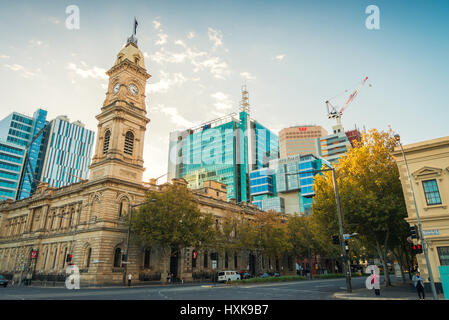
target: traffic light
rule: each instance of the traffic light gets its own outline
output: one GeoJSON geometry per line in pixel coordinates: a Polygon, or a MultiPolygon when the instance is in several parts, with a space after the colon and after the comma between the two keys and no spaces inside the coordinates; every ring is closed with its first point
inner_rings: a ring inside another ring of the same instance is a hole
{"type": "Polygon", "coordinates": [[[416,247],[416,253],[419,254],[423,253],[422,245],[421,244],[417,244],[416,247]]]}
{"type": "Polygon", "coordinates": [[[413,254],[419,254],[423,253],[423,249],[421,244],[411,244],[412,255],[413,254]]]}
{"type": "Polygon", "coordinates": [[[122,261],[127,261],[127,254],[122,254],[122,261]]]}
{"type": "Polygon", "coordinates": [[[348,255],[349,252],[349,244],[347,240],[344,241],[345,250],[348,255]]]}
{"type": "Polygon", "coordinates": [[[332,236],[332,243],[336,245],[338,245],[340,242],[339,237],[337,234],[336,236],[332,236]]]}
{"type": "Polygon", "coordinates": [[[69,263],[72,261],[72,254],[67,254],[66,258],[66,262],[69,263]]]}
{"type": "Polygon", "coordinates": [[[418,234],[416,225],[412,225],[414,226],[410,226],[410,234],[412,239],[419,239],[419,235],[418,234]]]}

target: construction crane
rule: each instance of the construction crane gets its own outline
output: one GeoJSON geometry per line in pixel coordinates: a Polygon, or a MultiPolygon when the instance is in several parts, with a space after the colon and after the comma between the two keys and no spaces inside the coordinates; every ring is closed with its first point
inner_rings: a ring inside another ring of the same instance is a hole
{"type": "MultiPolygon", "coordinates": [[[[368,77],[365,77],[362,81],[354,90],[340,109],[341,110],[337,111],[337,106],[334,106],[330,101],[343,94],[343,93],[339,94],[336,96],[330,99],[325,102],[327,107],[328,117],[330,119],[336,119],[337,123],[337,125],[341,125],[341,119],[343,112],[355,98],[364,85],[365,83],[368,79],[368,77]]],[[[349,92],[346,89],[344,93],[349,92]]],[[[368,85],[371,86],[371,84],[368,85]]]]}

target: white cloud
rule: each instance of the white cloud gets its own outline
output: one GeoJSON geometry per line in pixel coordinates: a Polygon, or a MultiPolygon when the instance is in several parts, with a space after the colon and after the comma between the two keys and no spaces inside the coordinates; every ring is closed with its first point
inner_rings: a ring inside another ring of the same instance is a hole
{"type": "Polygon", "coordinates": [[[10,65],[9,64],[5,64],[4,67],[11,70],[15,72],[21,72],[20,75],[25,78],[30,78],[36,75],[36,73],[31,72],[27,70],[24,66],[18,64],[14,64],[10,65]]]}
{"type": "Polygon", "coordinates": [[[232,100],[229,99],[229,95],[226,94],[221,92],[217,92],[213,94],[211,94],[211,97],[215,99],[216,101],[214,104],[215,107],[219,110],[227,110],[232,109],[233,105],[233,104],[232,100]]]}
{"type": "Polygon", "coordinates": [[[210,70],[211,75],[212,73],[215,78],[223,79],[230,74],[229,66],[218,57],[210,57],[208,59],[198,63],[193,63],[196,67],[193,72],[197,72],[205,68],[210,70]]]}
{"type": "Polygon", "coordinates": [[[183,47],[186,47],[186,44],[181,40],[176,40],[174,43],[183,47]]]}
{"type": "Polygon", "coordinates": [[[284,54],[280,54],[276,56],[272,59],[275,59],[281,61],[285,58],[286,55],[284,54]]]}
{"type": "Polygon", "coordinates": [[[164,114],[169,116],[171,121],[172,122],[178,126],[178,128],[189,128],[194,126],[194,123],[190,121],[181,115],[179,113],[177,109],[172,107],[167,107],[163,104],[159,104],[155,109],[164,114]]]}
{"type": "Polygon", "coordinates": [[[80,67],[78,66],[74,63],[69,63],[67,66],[68,69],[74,71],[75,73],[83,78],[90,78],[100,80],[108,80],[105,69],[95,66],[91,68],[83,61],[80,61],[81,66],[80,67]]]}
{"type": "Polygon", "coordinates": [[[223,45],[222,39],[223,37],[220,31],[214,29],[210,27],[209,26],[208,31],[209,40],[213,42],[214,43],[213,48],[214,49],[218,47],[223,45]]]}
{"type": "Polygon", "coordinates": [[[191,39],[195,37],[196,36],[195,32],[191,31],[187,34],[187,39],[191,39]]]}
{"type": "Polygon", "coordinates": [[[162,45],[166,43],[167,41],[168,35],[164,33],[159,33],[158,35],[159,37],[159,41],[158,39],[155,43],[155,45],[162,45]]]}
{"type": "Polygon", "coordinates": [[[147,85],[147,93],[153,94],[156,93],[164,93],[168,91],[171,87],[176,86],[180,86],[188,80],[182,73],[172,73],[172,74],[162,71],[160,71],[160,81],[156,83],[150,84],[147,85]]]}
{"type": "Polygon", "coordinates": [[[240,75],[241,76],[246,79],[248,80],[252,80],[256,79],[256,77],[252,75],[248,72],[241,72],[240,75]]]}
{"type": "Polygon", "coordinates": [[[11,57],[3,54],[0,54],[0,58],[4,59],[8,59],[11,57]]]}
{"type": "Polygon", "coordinates": [[[160,29],[161,25],[161,23],[159,21],[155,20],[153,20],[153,24],[155,29],[158,30],[160,29]]]}
{"type": "Polygon", "coordinates": [[[43,42],[39,40],[37,40],[33,39],[28,42],[33,45],[40,46],[44,43],[43,42]]]}

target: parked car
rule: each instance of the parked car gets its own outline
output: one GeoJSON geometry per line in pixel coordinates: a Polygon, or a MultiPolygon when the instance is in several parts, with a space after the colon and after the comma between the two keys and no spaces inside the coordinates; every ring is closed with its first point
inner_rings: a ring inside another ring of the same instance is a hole
{"type": "Polygon", "coordinates": [[[223,272],[218,272],[218,280],[216,281],[220,282],[233,281],[242,279],[239,273],[235,271],[221,271],[223,272]]]}
{"type": "Polygon", "coordinates": [[[252,275],[247,272],[240,272],[241,279],[248,279],[252,278],[252,275]]]}
{"type": "Polygon", "coordinates": [[[273,276],[275,277],[279,277],[280,275],[280,273],[276,272],[274,272],[273,276]]]}
{"type": "Polygon", "coordinates": [[[8,283],[8,281],[4,276],[0,274],[0,286],[2,285],[3,287],[7,287],[8,283]]]}
{"type": "Polygon", "coordinates": [[[264,274],[260,274],[259,277],[261,278],[265,278],[272,277],[267,273],[262,273],[264,274]]]}

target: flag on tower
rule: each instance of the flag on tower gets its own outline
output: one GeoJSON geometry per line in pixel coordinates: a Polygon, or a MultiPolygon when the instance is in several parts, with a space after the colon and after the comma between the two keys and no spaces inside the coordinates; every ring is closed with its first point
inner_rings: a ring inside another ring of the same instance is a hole
{"type": "Polygon", "coordinates": [[[135,17],[134,24],[134,35],[136,35],[136,34],[138,23],[135,17]]]}

